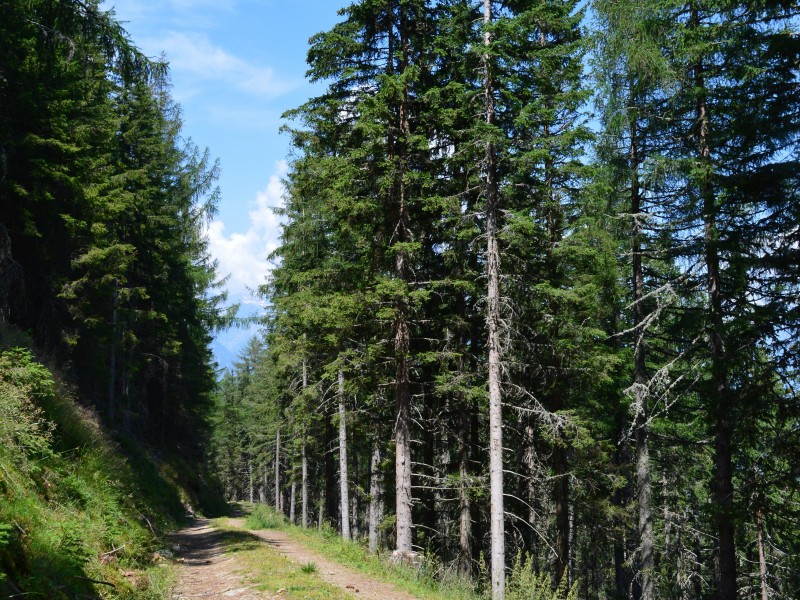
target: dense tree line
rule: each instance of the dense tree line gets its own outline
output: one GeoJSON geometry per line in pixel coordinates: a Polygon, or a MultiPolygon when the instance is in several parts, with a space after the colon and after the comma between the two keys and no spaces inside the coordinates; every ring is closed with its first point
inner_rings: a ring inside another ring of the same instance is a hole
{"type": "Polygon", "coordinates": [[[157,443],[195,444],[199,415],[205,411],[216,382],[208,346],[211,330],[226,319],[215,291],[214,264],[208,254],[203,227],[215,211],[217,164],[181,134],[180,110],[170,97],[167,64],[143,56],[111,13],[100,10],[97,0],[20,1],[0,2],[0,244],[4,253],[0,281],[0,318],[32,332],[40,346],[54,356],[110,425],[157,443]]]}
{"type": "Polygon", "coordinates": [[[591,6],[575,1],[359,0],[341,11],[341,23],[311,39],[309,78],[328,83],[325,92],[287,115],[295,151],[288,176],[282,240],[265,294],[272,301],[264,337],[251,345],[218,394],[215,456],[229,496],[270,502],[304,525],[331,523],[347,538],[366,537],[371,549],[391,548],[397,561],[411,561],[422,551],[468,576],[476,575],[481,556],[488,558],[492,596],[503,598],[505,573],[519,552],[530,557],[524,564],[584,598],[793,598],[800,594],[798,483],[800,406],[797,393],[798,188],[798,9],[797,2],[596,0],[591,6]]]}

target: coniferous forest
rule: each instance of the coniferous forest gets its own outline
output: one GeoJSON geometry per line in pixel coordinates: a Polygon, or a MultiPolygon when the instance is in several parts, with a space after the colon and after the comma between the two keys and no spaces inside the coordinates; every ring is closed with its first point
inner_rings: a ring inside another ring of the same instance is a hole
{"type": "MultiPolygon", "coordinates": [[[[283,116],[291,151],[280,243],[260,292],[268,304],[262,331],[243,351],[234,369],[217,380],[209,345],[213,331],[234,321],[204,232],[216,208],[218,163],[182,133],[180,109],[171,97],[167,63],[144,56],[119,23],[94,0],[3,0],[0,4],[0,344],[10,331],[24,331],[110,430],[151,449],[178,451],[189,463],[210,463],[228,499],[270,504],[296,524],[335,533],[403,563],[464,579],[492,598],[789,600],[800,597],[800,300],[800,3],[782,0],[355,0],[339,13],[339,24],[310,38],[307,76],[322,92],[283,116]]],[[[21,442],[3,430],[2,460],[21,442]]],[[[21,356],[3,354],[0,384],[21,356]]],[[[49,483],[29,464],[32,486],[49,483]]],[[[10,541],[0,522],[0,551],[10,541]]],[[[0,478],[4,502],[14,494],[0,478]]]]}
{"type": "Polygon", "coordinates": [[[0,2],[0,278],[0,318],[33,333],[37,344],[65,366],[84,397],[105,415],[108,424],[160,444],[191,444],[216,384],[208,346],[212,329],[225,323],[224,295],[215,294],[215,272],[202,231],[215,212],[217,164],[203,151],[182,137],[180,110],[170,97],[167,64],[144,57],[112,15],[98,9],[97,2],[63,1],[0,2]]]}
{"type": "Polygon", "coordinates": [[[484,583],[498,599],[526,567],[580,598],[796,598],[800,592],[800,407],[797,390],[800,99],[797,2],[597,0],[593,1],[361,0],[342,10],[337,26],[310,39],[308,78],[326,84],[323,92],[285,115],[292,146],[281,243],[263,293],[270,305],[264,336],[253,341],[219,387],[213,453],[228,497],[270,503],[303,526],[330,527],[402,562],[429,560],[484,583]]]}

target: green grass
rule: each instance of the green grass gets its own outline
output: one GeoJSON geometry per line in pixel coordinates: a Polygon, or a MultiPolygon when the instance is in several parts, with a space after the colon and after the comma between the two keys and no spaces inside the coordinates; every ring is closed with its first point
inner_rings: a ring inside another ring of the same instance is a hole
{"type": "Polygon", "coordinates": [[[346,542],[333,529],[305,529],[290,524],[287,519],[269,507],[260,505],[245,508],[250,512],[245,521],[246,528],[254,530],[263,529],[279,529],[318,554],[377,580],[392,584],[416,597],[434,600],[478,600],[483,597],[475,591],[472,584],[448,569],[435,559],[426,557],[418,569],[391,564],[386,556],[371,555],[364,546],[356,542],[346,542]]]}
{"type": "MultiPolygon", "coordinates": [[[[181,482],[169,476],[169,457],[157,461],[130,438],[113,438],[105,432],[96,416],[79,404],[70,389],[28,351],[0,349],[0,598],[21,594],[35,598],[66,599],[85,597],[131,600],[157,600],[169,597],[175,574],[168,561],[153,561],[155,553],[168,545],[162,534],[181,523],[186,511],[184,504],[191,493],[183,491],[181,482]]],[[[186,470],[185,465],[178,465],[175,470],[186,470]]]]}
{"type": "Polygon", "coordinates": [[[301,600],[343,600],[350,597],[341,590],[323,581],[317,573],[314,564],[310,570],[308,565],[298,565],[267,546],[257,537],[238,529],[231,529],[220,519],[213,523],[225,531],[223,541],[227,553],[238,561],[245,585],[253,585],[258,590],[273,596],[279,593],[281,598],[301,600]]]}
{"type": "Polygon", "coordinates": [[[309,562],[302,566],[301,567],[301,571],[304,573],[309,573],[307,574],[313,573],[317,571],[317,569],[316,565],[312,562],[309,562]]]}

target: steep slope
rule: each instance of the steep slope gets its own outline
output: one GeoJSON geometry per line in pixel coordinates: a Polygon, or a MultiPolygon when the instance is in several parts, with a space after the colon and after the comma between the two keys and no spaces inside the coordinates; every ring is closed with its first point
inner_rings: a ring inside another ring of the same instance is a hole
{"type": "Polygon", "coordinates": [[[170,589],[169,547],[163,535],[185,519],[188,511],[221,512],[225,505],[201,475],[177,454],[151,453],[131,437],[110,436],[94,413],[83,407],[67,383],[35,357],[19,333],[4,330],[0,335],[7,345],[0,345],[0,596],[25,593],[52,598],[98,597],[119,598],[164,598],[170,589]]]}

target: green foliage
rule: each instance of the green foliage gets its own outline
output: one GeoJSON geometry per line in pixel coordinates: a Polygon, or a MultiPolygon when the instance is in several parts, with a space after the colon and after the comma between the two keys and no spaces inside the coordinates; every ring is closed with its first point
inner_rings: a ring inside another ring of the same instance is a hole
{"type": "Polygon", "coordinates": [[[301,566],[301,571],[308,574],[317,572],[317,567],[315,563],[311,562],[309,562],[301,566]]]}
{"type": "Polygon", "coordinates": [[[547,573],[537,574],[534,570],[533,562],[530,556],[524,557],[520,551],[516,557],[507,580],[507,589],[505,597],[509,600],[578,600],[578,594],[577,585],[573,585],[569,590],[566,577],[564,577],[558,587],[554,590],[551,576],[547,573]]]}
{"type": "Polygon", "coordinates": [[[4,412],[0,424],[0,544],[0,588],[57,599],[72,598],[74,594],[133,599],[162,598],[169,581],[169,571],[151,564],[151,554],[164,544],[158,534],[176,525],[183,516],[184,509],[175,485],[160,475],[160,469],[134,444],[123,450],[103,431],[96,417],[79,405],[44,365],[36,361],[29,352],[16,349],[0,354],[0,407],[4,412]],[[138,582],[135,586],[121,571],[134,571],[138,582]],[[111,582],[115,587],[93,585],[90,580],[111,582]]]}
{"type": "Polygon", "coordinates": [[[251,511],[246,518],[246,526],[250,529],[285,529],[288,525],[288,521],[284,515],[276,511],[271,507],[264,505],[258,504],[253,506],[251,511]]]}
{"type": "MultiPolygon", "coordinates": [[[[53,424],[45,418],[41,403],[53,399],[55,384],[49,371],[42,365],[34,360],[30,352],[19,347],[0,352],[0,443],[9,450],[15,450],[22,457],[31,456],[41,458],[49,454],[52,437],[53,424]]],[[[38,467],[36,461],[25,461],[25,470],[34,470],[38,467]]]]}

